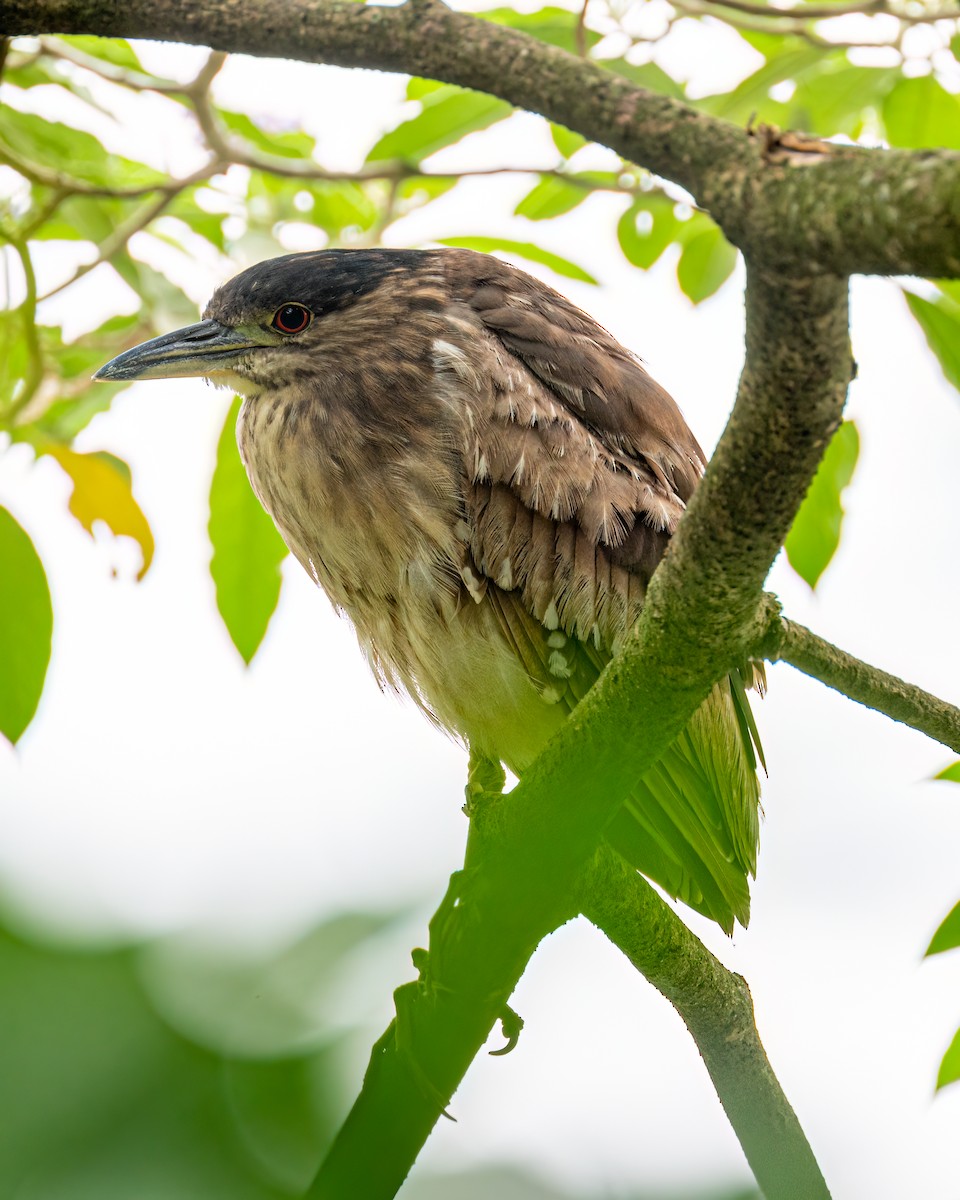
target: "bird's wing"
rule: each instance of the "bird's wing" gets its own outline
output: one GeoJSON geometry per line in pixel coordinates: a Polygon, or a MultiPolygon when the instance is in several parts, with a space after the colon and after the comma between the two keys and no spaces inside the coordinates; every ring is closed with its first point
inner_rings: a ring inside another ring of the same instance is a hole
{"type": "MultiPolygon", "coordinates": [[[[461,294],[461,323],[473,327],[467,357],[452,342],[437,349],[438,372],[466,403],[464,488],[470,555],[505,635],[544,695],[574,707],[640,613],[646,587],[702,471],[703,455],[672,400],[613,338],[562,297],[523,275],[494,269],[493,277],[478,280],[461,294]]],[[[632,862],[666,888],[732,930],[734,916],[745,924],[750,907],[746,875],[755,869],[758,793],[749,721],[742,715],[741,693],[726,683],[718,686],[665,756],[644,778],[611,829],[611,836],[632,862]]]]}
{"type": "Polygon", "coordinates": [[[435,363],[466,415],[464,452],[474,556],[484,574],[523,599],[529,612],[548,628],[559,629],[610,652],[637,619],[645,590],[703,470],[703,454],[672,399],[610,334],[552,289],[490,257],[462,252],[455,269],[461,349],[453,342],[435,342],[435,363]]]}

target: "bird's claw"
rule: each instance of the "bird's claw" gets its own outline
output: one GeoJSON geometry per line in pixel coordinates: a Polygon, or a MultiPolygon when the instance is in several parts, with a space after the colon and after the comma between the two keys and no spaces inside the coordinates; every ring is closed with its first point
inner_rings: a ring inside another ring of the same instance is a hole
{"type": "Polygon", "coordinates": [[[507,1043],[499,1049],[489,1051],[490,1056],[504,1056],[510,1053],[518,1043],[520,1034],[524,1026],[524,1022],[521,1016],[508,1005],[504,1005],[499,1017],[503,1034],[507,1039],[507,1043]]]}

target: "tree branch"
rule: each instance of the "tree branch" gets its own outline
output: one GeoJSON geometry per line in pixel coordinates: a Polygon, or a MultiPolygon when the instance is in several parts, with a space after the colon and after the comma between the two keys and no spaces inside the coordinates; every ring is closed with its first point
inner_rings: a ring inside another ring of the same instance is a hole
{"type": "Polygon", "coordinates": [[[349,0],[291,0],[281,8],[249,0],[129,0],[122,6],[104,5],[101,0],[0,0],[0,26],[10,33],[75,33],[152,38],[210,45],[219,50],[414,73],[488,92],[558,122],[687,188],[753,262],[799,276],[817,269],[837,273],[919,274],[934,277],[960,275],[960,154],[946,151],[883,151],[822,144],[803,150],[767,136],[755,136],[682,103],[639,88],[593,61],[583,60],[522,33],[439,5],[361,6],[349,0]]]}
{"type": "Polygon", "coordinates": [[[821,638],[802,625],[783,619],[772,629],[770,650],[764,652],[767,658],[786,662],[853,700],[913,728],[960,754],[960,709],[917,687],[858,659],[821,638]]]}
{"type": "Polygon", "coordinates": [[[821,1200],[830,1194],[798,1121],[771,1068],[756,1028],[752,1000],[746,980],[725,968],[669,908],[650,885],[611,850],[603,846],[581,876],[578,892],[580,910],[618,946],[632,963],[677,1010],[698,1047],[721,1102],[763,1193],[772,1200],[821,1200]]]}

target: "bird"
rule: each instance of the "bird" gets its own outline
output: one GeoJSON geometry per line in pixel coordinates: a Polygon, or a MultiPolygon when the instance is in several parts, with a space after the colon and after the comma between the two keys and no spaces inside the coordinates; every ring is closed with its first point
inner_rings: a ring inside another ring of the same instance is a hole
{"type": "MultiPolygon", "coordinates": [[[[468,745],[472,753],[522,775],[617,652],[640,614],[648,584],[706,467],[705,456],[672,397],[654,381],[639,358],[559,292],[493,255],[446,247],[329,249],[288,254],[250,266],[217,289],[198,323],[128,349],[102,367],[94,378],[113,381],[199,376],[243,396],[236,436],[250,483],[293,555],[351,624],[378,682],[408,694],[431,720],[468,745]]],[[[755,877],[760,813],[759,736],[745,690],[764,687],[761,664],[746,663],[718,683],[659,761],[638,782],[604,835],[636,870],[731,933],[749,920],[749,879],[755,877]]]]}

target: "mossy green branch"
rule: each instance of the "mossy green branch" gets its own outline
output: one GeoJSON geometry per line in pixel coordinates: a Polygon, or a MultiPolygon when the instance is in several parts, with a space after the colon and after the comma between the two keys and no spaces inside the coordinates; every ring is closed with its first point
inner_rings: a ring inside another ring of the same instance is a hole
{"type": "Polygon", "coordinates": [[[914,685],[860,660],[816,635],[804,626],[785,619],[774,621],[766,641],[764,655],[772,660],[784,661],[853,700],[915,729],[960,754],[960,709],[914,685]]]}

